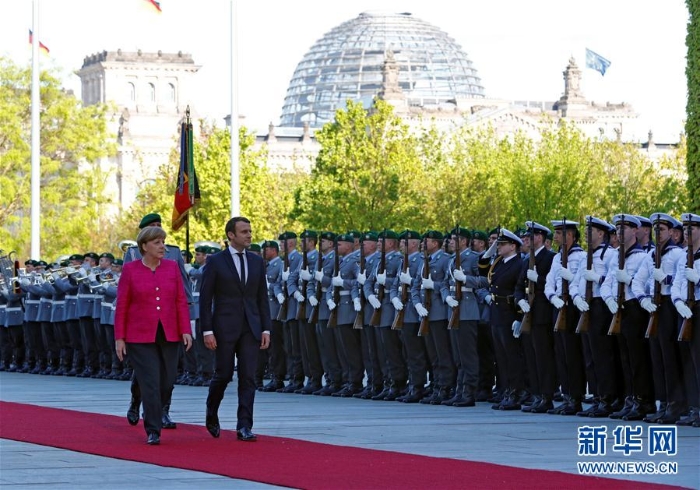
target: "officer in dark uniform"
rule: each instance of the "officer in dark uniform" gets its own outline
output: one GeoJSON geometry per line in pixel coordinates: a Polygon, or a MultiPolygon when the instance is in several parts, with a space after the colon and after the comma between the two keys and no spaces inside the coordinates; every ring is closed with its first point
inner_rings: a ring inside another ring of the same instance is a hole
{"type": "Polygon", "coordinates": [[[287,303],[287,316],[283,319],[284,325],[284,343],[290,383],[279,391],[285,393],[292,393],[304,387],[304,374],[301,353],[301,342],[299,322],[296,318],[298,303],[305,299],[298,286],[299,271],[303,256],[297,251],[297,234],[291,231],[286,231],[278,236],[281,253],[287,256],[285,260],[289,267],[283,271],[282,279],[286,286],[286,296],[283,301],[287,303]]]}
{"type": "Polygon", "coordinates": [[[272,321],[271,335],[269,351],[269,368],[271,380],[259,390],[265,392],[273,392],[284,387],[284,378],[286,374],[286,362],[284,348],[283,324],[277,318],[281,305],[277,299],[277,295],[283,295],[282,283],[283,263],[279,255],[279,243],[273,240],[266,240],[262,245],[263,256],[266,262],[266,275],[268,290],[268,299],[272,321]]]}

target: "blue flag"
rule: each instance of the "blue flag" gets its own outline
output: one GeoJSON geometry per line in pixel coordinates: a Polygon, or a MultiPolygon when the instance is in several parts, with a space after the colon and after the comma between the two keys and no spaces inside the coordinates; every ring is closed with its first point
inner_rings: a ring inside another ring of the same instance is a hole
{"type": "Polygon", "coordinates": [[[611,62],[605,58],[591,50],[586,47],[586,67],[593,69],[601,73],[601,75],[605,75],[606,71],[611,64],[611,62]]]}

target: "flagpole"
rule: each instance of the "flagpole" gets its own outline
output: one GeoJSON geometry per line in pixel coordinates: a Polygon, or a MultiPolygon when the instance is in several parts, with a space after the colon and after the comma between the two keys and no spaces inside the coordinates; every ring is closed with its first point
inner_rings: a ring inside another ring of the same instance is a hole
{"type": "MultiPolygon", "coordinates": [[[[194,175],[193,169],[191,141],[192,139],[190,135],[191,129],[190,108],[187,104],[186,111],[185,128],[186,134],[180,136],[185,138],[186,146],[186,167],[188,178],[188,194],[191,206],[194,205],[194,175]]],[[[186,221],[186,242],[185,251],[186,249],[185,260],[189,253],[190,233],[190,217],[192,209],[191,207],[187,210],[186,221]]]]}
{"type": "Polygon", "coordinates": [[[40,32],[39,19],[39,0],[33,0],[32,25],[32,64],[31,87],[31,210],[30,214],[31,226],[31,248],[30,253],[32,259],[40,260],[40,133],[40,88],[39,81],[40,77],[39,58],[40,32]]]}
{"type": "Polygon", "coordinates": [[[230,148],[231,153],[230,157],[231,161],[230,175],[231,185],[231,216],[240,216],[240,198],[239,151],[238,104],[237,79],[238,64],[237,41],[237,0],[231,0],[230,37],[231,58],[230,71],[231,104],[230,119],[230,148]]]}

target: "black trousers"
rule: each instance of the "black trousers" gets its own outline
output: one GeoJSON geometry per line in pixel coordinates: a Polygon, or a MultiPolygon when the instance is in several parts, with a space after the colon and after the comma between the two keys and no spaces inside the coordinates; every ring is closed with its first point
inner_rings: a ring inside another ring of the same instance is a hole
{"type": "Polygon", "coordinates": [[[387,371],[389,376],[390,381],[394,386],[403,387],[406,383],[408,378],[408,374],[405,360],[403,356],[401,339],[398,331],[393,330],[389,327],[378,328],[386,360],[387,371]]]}
{"type": "Polygon", "coordinates": [[[551,323],[533,323],[531,328],[530,339],[534,350],[536,367],[534,372],[529,375],[536,376],[539,389],[538,394],[551,397],[556,389],[557,385],[556,380],[556,366],[554,350],[553,327],[551,323]]]}
{"type": "Polygon", "coordinates": [[[53,324],[54,333],[59,349],[59,357],[61,366],[68,369],[72,364],[73,352],[68,331],[67,322],[63,321],[64,322],[57,322],[53,324]]]}
{"type": "Polygon", "coordinates": [[[328,382],[333,385],[340,386],[343,382],[343,372],[338,351],[338,344],[336,340],[335,328],[330,328],[327,326],[328,320],[319,320],[316,327],[317,335],[317,339],[319,346],[322,363],[328,382]]]}
{"type": "Polygon", "coordinates": [[[162,326],[159,324],[155,342],[151,343],[127,343],[126,348],[131,360],[140,391],[144,412],[144,427],[147,434],[153,432],[160,434],[162,426],[162,408],[170,398],[173,388],[177,373],[177,366],[179,342],[167,342],[162,326]]]}
{"type": "Polygon", "coordinates": [[[479,361],[477,345],[478,331],[477,320],[460,320],[459,325],[459,329],[450,331],[451,340],[453,348],[456,352],[455,359],[458,359],[459,366],[457,384],[462,387],[464,394],[476,395],[479,378],[479,361]]]}
{"type": "Polygon", "coordinates": [[[340,356],[341,366],[345,360],[344,371],[344,377],[345,382],[355,386],[360,386],[363,384],[364,370],[362,358],[361,337],[360,331],[353,328],[352,324],[338,325],[335,329],[342,346],[342,353],[340,356]]]}
{"type": "Polygon", "coordinates": [[[101,371],[111,368],[113,350],[111,350],[107,339],[107,335],[99,318],[94,318],[93,321],[95,336],[95,342],[98,354],[98,363],[101,371]]]}
{"type": "Polygon", "coordinates": [[[478,321],[477,332],[477,350],[479,361],[479,378],[478,387],[479,391],[485,391],[490,393],[495,384],[496,370],[494,353],[493,348],[493,339],[490,324],[478,321]]]}
{"type": "Polygon", "coordinates": [[[437,384],[441,387],[448,388],[454,388],[456,383],[457,371],[452,355],[452,350],[449,331],[447,329],[447,320],[429,321],[430,334],[426,337],[426,343],[432,343],[437,359],[434,373],[437,384]]]}
{"type": "Polygon", "coordinates": [[[92,317],[82,317],[79,319],[80,323],[80,329],[83,352],[84,351],[86,368],[89,368],[94,371],[99,371],[99,360],[94,327],[94,321],[92,317]]]}
{"type": "Polygon", "coordinates": [[[593,360],[596,382],[597,396],[618,397],[622,395],[622,390],[618,383],[621,375],[616,361],[619,356],[616,337],[607,334],[612,320],[612,315],[601,297],[596,297],[590,302],[589,319],[589,330],[583,341],[588,342],[593,360]]]}
{"type": "Polygon", "coordinates": [[[418,336],[419,323],[405,323],[400,332],[401,339],[405,349],[409,380],[410,386],[417,388],[423,388],[427,382],[428,362],[426,354],[425,343],[424,339],[418,336]]]}
{"type": "Polygon", "coordinates": [[[304,381],[304,375],[302,362],[301,345],[301,341],[299,327],[299,322],[296,320],[289,320],[284,323],[284,345],[287,361],[288,373],[290,377],[290,381],[300,383],[304,381]]]}
{"type": "Polygon", "coordinates": [[[310,381],[314,382],[321,383],[323,376],[323,370],[316,332],[315,325],[309,324],[306,319],[298,320],[299,324],[299,329],[303,370],[304,374],[310,381]]]}
{"type": "Polygon", "coordinates": [[[284,341],[283,326],[282,322],[276,320],[272,320],[272,325],[270,334],[269,361],[269,368],[272,380],[283,382],[286,374],[286,358],[284,348],[284,341]]]}
{"type": "Polygon", "coordinates": [[[640,305],[636,299],[627,301],[623,304],[621,327],[621,334],[618,338],[618,342],[625,385],[625,396],[638,396],[652,400],[654,394],[651,367],[651,362],[648,342],[645,338],[645,334],[648,323],[648,313],[640,305]]]}
{"type": "Polygon", "coordinates": [[[376,389],[381,389],[384,383],[378,349],[377,340],[375,333],[375,326],[364,325],[361,334],[362,351],[364,367],[367,374],[368,384],[376,389]]]}
{"type": "Polygon", "coordinates": [[[683,381],[683,371],[681,361],[679,345],[677,341],[678,333],[677,327],[678,323],[678,317],[677,312],[669,296],[664,296],[657,310],[658,318],[657,334],[649,339],[655,394],[656,399],[661,401],[686,403],[686,399],[683,381]]]}
{"type": "Polygon", "coordinates": [[[538,394],[542,392],[541,388],[539,384],[539,379],[537,373],[537,362],[536,355],[532,339],[532,335],[529,333],[523,333],[520,337],[520,341],[523,351],[525,362],[523,369],[525,369],[525,389],[530,393],[538,394]]]}
{"type": "Polygon", "coordinates": [[[70,319],[66,321],[68,333],[70,340],[70,347],[72,350],[72,367],[78,371],[82,371],[85,365],[85,356],[83,351],[80,330],[80,324],[78,319],[70,319]]]}
{"type": "MultiPolygon", "coordinates": [[[[555,342],[559,344],[559,348],[556,352],[558,368],[561,377],[560,381],[562,388],[562,393],[569,395],[573,398],[581,400],[585,392],[585,366],[583,358],[583,352],[580,334],[575,333],[576,328],[580,314],[577,308],[571,305],[567,308],[566,325],[566,329],[555,333],[555,342]]],[[[559,310],[555,310],[553,324],[556,324],[556,320],[559,310]]]]}
{"type": "Polygon", "coordinates": [[[524,373],[522,367],[524,364],[524,357],[520,340],[513,337],[512,330],[512,325],[496,325],[492,325],[497,366],[498,365],[504,376],[504,388],[519,391],[523,389],[525,385],[524,373]]]}
{"type": "MultiPolygon", "coordinates": [[[[197,368],[200,373],[206,376],[210,376],[213,374],[215,367],[215,352],[205,347],[200,321],[198,318],[195,322],[196,337],[194,340],[194,351],[196,355],[197,363],[197,368]]],[[[281,325],[279,335],[281,335],[281,325]]],[[[273,334],[271,333],[271,339],[273,334]]]]}

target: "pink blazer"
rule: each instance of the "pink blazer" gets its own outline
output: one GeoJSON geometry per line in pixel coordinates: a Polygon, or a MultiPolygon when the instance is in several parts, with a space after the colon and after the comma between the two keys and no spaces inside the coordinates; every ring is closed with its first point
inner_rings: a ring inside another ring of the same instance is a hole
{"type": "Polygon", "coordinates": [[[114,330],[116,340],[122,339],[131,343],[151,343],[155,341],[159,319],[162,323],[167,341],[180,341],[184,333],[191,334],[189,312],[178,264],[174,260],[163,259],[154,272],[139,260],[125,264],[118,284],[117,301],[114,330]]]}

